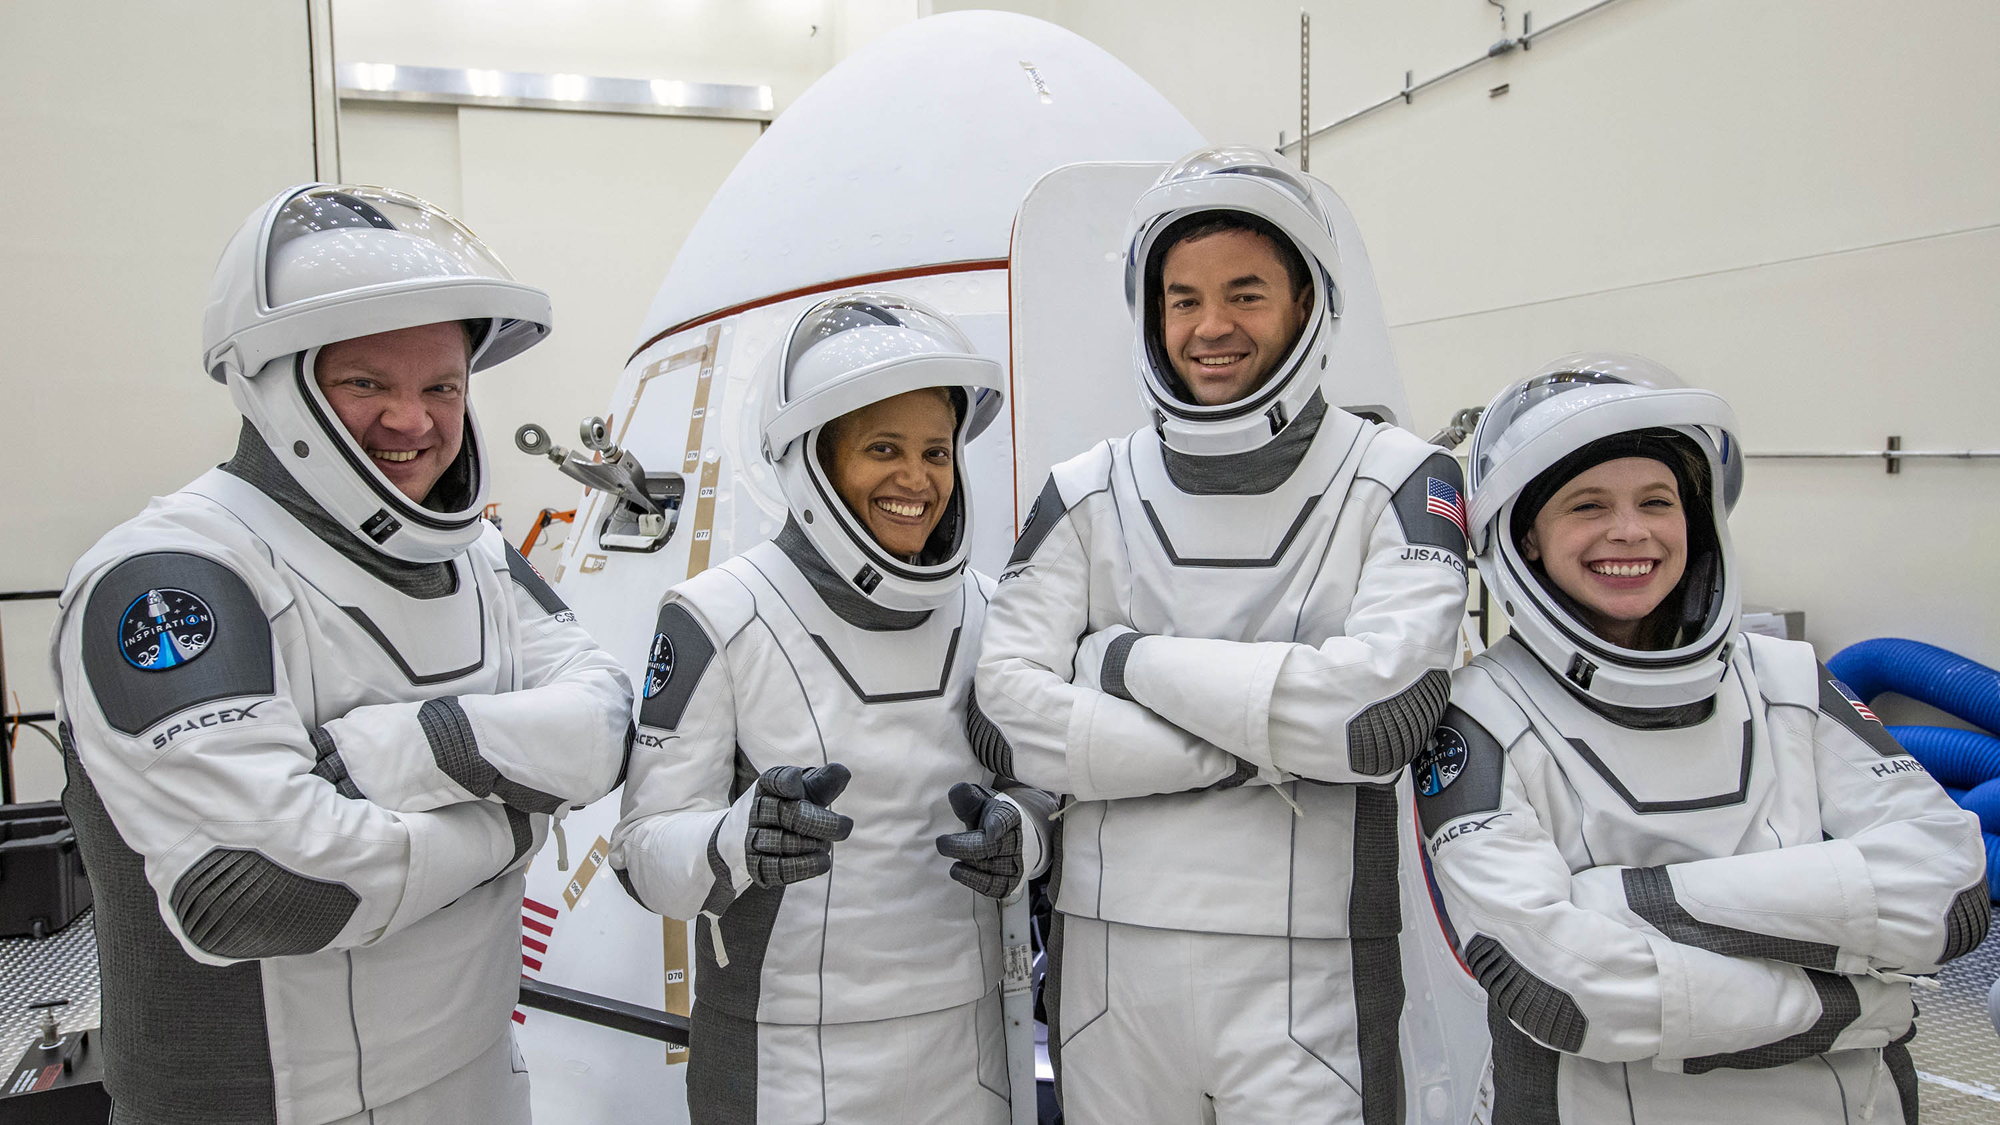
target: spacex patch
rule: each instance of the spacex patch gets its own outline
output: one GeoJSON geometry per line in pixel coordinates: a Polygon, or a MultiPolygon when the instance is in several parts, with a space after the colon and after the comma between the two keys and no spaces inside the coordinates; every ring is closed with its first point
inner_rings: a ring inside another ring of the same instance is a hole
{"type": "Polygon", "coordinates": [[[1468,756],[1468,747],[1465,738],[1450,727],[1440,726],[1434,731],[1430,744],[1417,758],[1412,766],[1413,782],[1419,794],[1425,797],[1436,797],[1458,779],[1465,767],[1468,756]]]}
{"type": "Polygon", "coordinates": [[[124,660],[133,667],[146,672],[164,671],[192,662],[208,649],[215,636],[216,619],[206,601],[184,589],[164,587],[150,589],[129,603],[120,623],[117,640],[124,660]]]}
{"type": "Polygon", "coordinates": [[[667,684],[673,675],[675,655],[672,639],[664,632],[658,632],[653,639],[649,654],[643,694],[646,699],[654,698],[667,684]]]}

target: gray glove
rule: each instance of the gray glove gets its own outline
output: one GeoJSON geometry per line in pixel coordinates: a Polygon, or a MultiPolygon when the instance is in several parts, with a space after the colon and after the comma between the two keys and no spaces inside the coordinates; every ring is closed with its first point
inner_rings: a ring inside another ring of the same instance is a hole
{"type": "Polygon", "coordinates": [[[847,839],[854,825],[851,819],[827,808],[847,786],[852,774],[844,765],[834,763],[808,770],[795,766],[772,767],[759,776],[750,813],[745,849],[746,866],[755,885],[769,889],[826,874],[831,868],[831,843],[847,839]]]}
{"type": "Polygon", "coordinates": [[[1019,884],[1023,870],[1022,815],[1015,805],[984,785],[962,782],[949,789],[948,797],[955,814],[967,825],[969,831],[938,836],[936,847],[943,856],[956,860],[950,870],[951,877],[980,894],[997,899],[1006,897],[1019,884]]]}

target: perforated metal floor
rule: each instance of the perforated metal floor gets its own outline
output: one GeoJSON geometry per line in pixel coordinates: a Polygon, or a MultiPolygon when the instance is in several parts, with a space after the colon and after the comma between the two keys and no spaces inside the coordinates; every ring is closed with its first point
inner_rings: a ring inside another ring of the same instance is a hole
{"type": "MultiPolygon", "coordinates": [[[[1940,990],[1919,992],[1921,1019],[1911,1050],[1919,1073],[1922,1120],[1926,1125],[1995,1125],[2000,1122],[2000,1034],[1996,1034],[1987,1009],[1987,995],[2000,971],[2000,926],[1983,945],[1944,969],[1940,990]]],[[[16,1060],[35,1038],[40,1018],[24,1006],[39,1000],[67,997],[70,1001],[61,1018],[65,1029],[99,1026],[99,987],[92,911],[87,910],[61,932],[40,942],[30,938],[0,939],[0,1060],[16,1060]]]]}
{"type": "Polygon", "coordinates": [[[29,937],[0,939],[0,1071],[10,1067],[36,1038],[41,1016],[25,1006],[38,1001],[66,998],[70,1004],[57,1010],[60,1024],[64,1030],[100,1027],[100,992],[94,932],[94,910],[87,909],[61,931],[39,941],[29,937]]]}
{"type": "Polygon", "coordinates": [[[1941,990],[1918,992],[1919,1030],[1910,1047],[1919,1075],[1919,1101],[1923,1125],[1993,1125],[2000,1122],[2000,1040],[1988,1012],[1988,993],[2000,971],[2000,926],[1978,949],[1947,966],[1940,976],[1941,990]]]}

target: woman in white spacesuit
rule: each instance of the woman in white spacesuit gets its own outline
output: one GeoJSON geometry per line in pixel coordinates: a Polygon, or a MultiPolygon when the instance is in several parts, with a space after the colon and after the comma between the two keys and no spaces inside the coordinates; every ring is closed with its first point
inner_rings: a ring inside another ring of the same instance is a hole
{"type": "Polygon", "coordinates": [[[700,918],[687,1097],[693,1122],[1006,1123],[1010,1111],[998,986],[1002,948],[996,900],[1015,893],[1041,867],[1050,797],[995,776],[967,740],[964,716],[992,580],[967,569],[972,500],[959,471],[961,451],[999,412],[1004,373],[940,313],[899,296],[865,293],[832,298],[809,309],[774,349],[764,389],[763,440],[792,513],[781,534],[674,588],[661,607],[639,714],[635,754],[611,861],[639,902],[671,918],[700,918]]]}
{"type": "Polygon", "coordinates": [[[1471,522],[1479,569],[1511,621],[1512,632],[1453,676],[1451,707],[1412,771],[1431,869],[1463,960],[1488,992],[1496,1100],[1493,1122],[1916,1122],[1911,984],[1979,944],[1990,922],[1979,830],[1816,659],[1809,645],[1739,632],[1739,589],[1726,522],[1741,486],[1741,457],[1728,404],[1641,357],[1588,353],[1563,357],[1497,396],[1479,424],[1470,458],[1471,522]]]}

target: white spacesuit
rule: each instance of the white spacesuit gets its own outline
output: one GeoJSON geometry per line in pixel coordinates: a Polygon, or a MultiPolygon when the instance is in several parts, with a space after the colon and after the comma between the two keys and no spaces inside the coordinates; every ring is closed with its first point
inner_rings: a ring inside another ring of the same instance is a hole
{"type": "Polygon", "coordinates": [[[612,864],[639,902],[671,918],[699,919],[688,1096],[695,1123],[828,1122],[959,1125],[1008,1121],[1008,1075],[1000,1012],[1001,944],[996,901],[1040,871],[1052,797],[1019,786],[997,796],[980,783],[1014,785],[976,755],[965,731],[966,707],[992,581],[967,569],[971,500],[955,455],[998,414],[1005,375],[941,315],[901,297],[863,292],[812,307],[773,350],[762,433],[792,513],[781,534],[673,588],[660,609],[612,864]],[[951,390],[956,409],[951,496],[923,552],[909,559],[888,552],[838,495],[820,455],[822,430],[842,415],[896,395],[932,386],[951,390]]]}
{"type": "Polygon", "coordinates": [[[207,365],[246,416],[236,457],[112,531],[75,564],[61,600],[53,653],[69,779],[65,797],[94,886],[103,991],[106,1082],[120,1124],[527,1122],[527,1079],[509,1033],[519,982],[522,873],[555,813],[606,794],[623,772],[632,689],[616,662],[593,644],[555,594],[482,516],[485,457],[468,408],[461,450],[422,506],[392,486],[334,413],[313,375],[322,344],[444,321],[465,321],[473,371],[517,353],[547,332],[547,296],[513,280],[470,231],[426,203],[383,189],[310,185],[285,191],[255,212],[222,255],[207,316],[207,365]]]}
{"type": "Polygon", "coordinates": [[[1471,455],[1472,525],[1479,569],[1509,616],[1513,632],[1453,676],[1451,706],[1413,773],[1429,861],[1456,944],[1489,995],[1498,1125],[1528,1122],[1832,1123],[1917,1120],[1910,981],[1977,946],[1990,919],[1979,828],[1817,661],[1809,645],[1740,633],[1738,585],[1725,522],[1741,485],[1741,455],[1729,406],[1647,360],[1605,353],[1568,356],[1499,395],[1480,422],[1471,455]],[[1687,526],[1686,574],[1661,605],[1675,631],[1658,651],[1619,647],[1590,628],[1578,603],[1531,564],[1518,539],[1555,489],[1597,463],[1646,456],[1675,469],[1687,526]]]}
{"type": "Polygon", "coordinates": [[[1154,424],[1056,467],[1033,509],[995,595],[977,678],[975,724],[1004,772],[1074,799],[1062,813],[1052,890],[1058,914],[1045,999],[1065,1115],[1073,1123],[1402,1121],[1397,1029],[1402,1004],[1395,781],[1442,711],[1465,597],[1465,541],[1456,462],[1405,432],[1327,406],[1320,379],[1340,380],[1338,256],[1312,181],[1254,149],[1197,152],[1174,167],[1137,205],[1126,285],[1139,335],[1134,362],[1154,424]],[[1232,404],[1196,406],[1162,352],[1156,317],[1163,235],[1175,222],[1221,210],[1256,215],[1293,241],[1311,268],[1312,308],[1294,344],[1261,386],[1232,404]]]}

